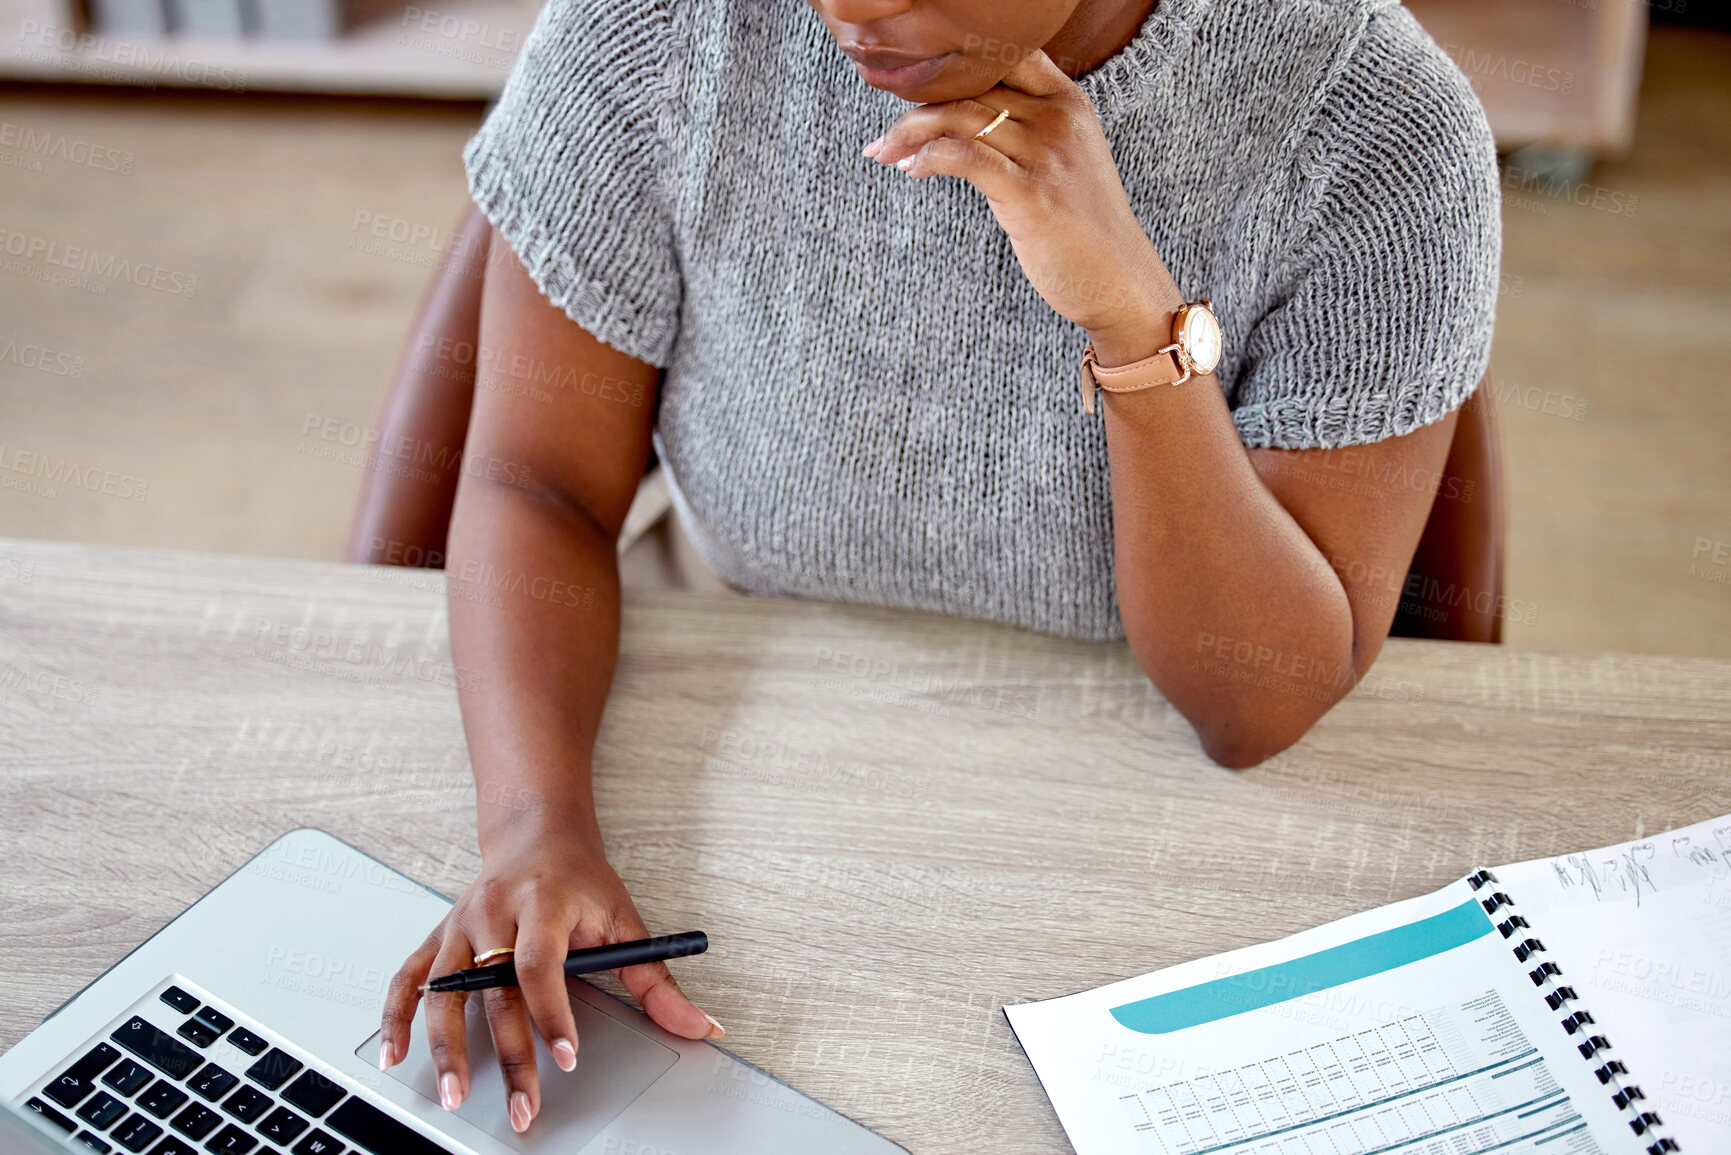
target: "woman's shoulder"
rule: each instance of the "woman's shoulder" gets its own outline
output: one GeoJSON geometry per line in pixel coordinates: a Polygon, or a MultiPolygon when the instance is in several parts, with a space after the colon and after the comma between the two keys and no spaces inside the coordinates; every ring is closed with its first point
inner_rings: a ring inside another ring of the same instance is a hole
{"type": "Polygon", "coordinates": [[[1434,147],[1447,156],[1490,148],[1491,138],[1483,109],[1469,81],[1446,46],[1439,44],[1399,0],[1274,0],[1321,10],[1348,29],[1317,93],[1313,134],[1334,134],[1349,146],[1397,145],[1409,151],[1434,147]]]}
{"type": "Polygon", "coordinates": [[[1462,70],[1399,0],[1175,0],[1190,9],[1201,45],[1188,56],[1193,67],[1214,79],[1262,90],[1281,86],[1289,100],[1316,108],[1345,100],[1384,98],[1398,106],[1426,100],[1439,109],[1477,108],[1477,102],[1462,70]]]}
{"type": "Polygon", "coordinates": [[[633,47],[652,43],[662,59],[671,46],[664,37],[674,34],[686,39],[711,40],[749,35],[779,37],[795,34],[811,20],[808,5],[767,0],[630,0],[548,0],[531,35],[552,42],[577,43],[603,36],[633,47]]]}
{"type": "Polygon", "coordinates": [[[1228,139],[1221,145],[1239,153],[1240,137],[1271,146],[1256,153],[1264,162],[1299,176],[1306,165],[1329,155],[1420,154],[1479,167],[1495,152],[1482,108],[1463,70],[1398,0],[1160,0],[1187,6],[1195,13],[1196,43],[1187,53],[1183,80],[1204,103],[1205,119],[1228,139]]]}
{"type": "Polygon", "coordinates": [[[776,47],[794,38],[808,38],[823,27],[805,3],[780,0],[548,0],[524,46],[524,56],[554,63],[537,81],[575,102],[594,95],[637,88],[677,107],[689,89],[712,87],[720,67],[727,67],[734,89],[746,83],[756,95],[768,97],[766,78],[776,77],[776,47]]]}
{"type": "Polygon", "coordinates": [[[680,6],[672,0],[633,0],[629,4],[611,0],[547,0],[527,37],[507,89],[531,86],[548,98],[573,97],[640,87],[665,74],[667,56],[680,6]]]}
{"type": "Polygon", "coordinates": [[[1420,116],[1459,123],[1465,129],[1485,126],[1483,110],[1469,80],[1453,56],[1451,48],[1438,43],[1407,8],[1393,0],[1329,0],[1361,6],[1366,10],[1365,26],[1343,68],[1332,95],[1335,103],[1356,102],[1390,116],[1420,116]]]}
{"type": "Polygon", "coordinates": [[[1337,182],[1348,181],[1365,188],[1354,200],[1387,198],[1398,203],[1448,203],[1461,226],[1495,231],[1490,219],[1499,215],[1496,143],[1481,103],[1460,66],[1403,5],[1392,3],[1370,3],[1364,30],[1333,82],[1310,132],[1312,152],[1337,182]]]}
{"type": "Polygon", "coordinates": [[[1267,140],[1272,132],[1281,142],[1262,154],[1307,217],[1355,187],[1359,198],[1417,193],[1422,186],[1451,189],[1457,197],[1494,205],[1483,187],[1496,181],[1496,147],[1482,106],[1462,68],[1398,0],[1188,0],[1209,6],[1205,34],[1227,59],[1201,67],[1215,71],[1211,85],[1243,93],[1242,134],[1267,140]]]}
{"type": "Polygon", "coordinates": [[[1268,301],[1247,338],[1246,376],[1237,383],[1233,418],[1246,444],[1329,449],[1399,436],[1437,420],[1464,401],[1485,371],[1494,327],[1501,226],[1497,152],[1482,108],[1464,74],[1407,10],[1389,0],[1307,0],[1355,19],[1315,96],[1281,187],[1281,247],[1273,262],[1268,301]],[[1328,350],[1329,373],[1315,373],[1317,350],[1328,350]]]}

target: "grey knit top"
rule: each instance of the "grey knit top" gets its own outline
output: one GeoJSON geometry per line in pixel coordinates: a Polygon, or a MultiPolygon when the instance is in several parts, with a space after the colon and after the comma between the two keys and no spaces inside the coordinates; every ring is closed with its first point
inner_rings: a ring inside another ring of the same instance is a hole
{"type": "MultiPolygon", "coordinates": [[[[472,195],[551,301],[602,341],[664,370],[655,440],[679,513],[699,552],[724,579],[746,591],[938,610],[1084,639],[1119,639],[1107,450],[1102,417],[1082,414],[1076,380],[1087,334],[1048,306],[1028,281],[981,193],[954,177],[910,178],[859,153],[911,105],[863,82],[804,0],[549,0],[497,104],[464,152],[472,195]]],[[[1098,113],[1135,213],[1187,299],[1211,297],[1226,338],[1217,377],[1246,446],[1336,447],[1391,438],[1437,420],[1468,397],[1489,359],[1500,250],[1498,179],[1492,135],[1465,78],[1397,0],[1161,0],[1129,45],[1078,80],[1098,113]]]]}

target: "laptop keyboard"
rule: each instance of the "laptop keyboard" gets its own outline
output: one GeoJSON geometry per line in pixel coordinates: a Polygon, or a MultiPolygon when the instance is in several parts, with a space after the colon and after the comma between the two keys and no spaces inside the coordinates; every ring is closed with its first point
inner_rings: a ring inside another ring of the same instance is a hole
{"type": "Polygon", "coordinates": [[[48,1080],[25,1104],[93,1151],[162,1155],[445,1155],[454,1153],[361,1098],[359,1084],[315,1070],[283,1041],[241,1026],[229,1015],[178,986],[169,985],[149,1007],[143,1007],[48,1080]]]}

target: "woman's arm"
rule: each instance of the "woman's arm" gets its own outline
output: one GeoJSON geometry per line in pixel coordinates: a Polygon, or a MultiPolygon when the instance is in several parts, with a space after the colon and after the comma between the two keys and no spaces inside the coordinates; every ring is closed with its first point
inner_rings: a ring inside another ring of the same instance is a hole
{"type": "MultiPolygon", "coordinates": [[[[1107,396],[1104,416],[1111,470],[1117,600],[1128,640],[1145,673],[1193,724],[1208,755],[1228,767],[1250,766],[1289,746],[1358,681],[1385,641],[1457,420],[1454,414],[1402,436],[1343,452],[1246,450],[1215,378],[1205,374],[1180,386],[1107,396]]],[[[1089,333],[1102,366],[1115,367],[1142,360],[1172,342],[1172,317],[1185,301],[1130,206],[1109,146],[1087,95],[1041,51],[1020,56],[998,85],[974,98],[920,106],[905,114],[864,152],[917,178],[944,175],[965,178],[985,195],[1033,287],[1054,309],[1089,333]]],[[[1360,289],[1388,293],[1392,283],[1372,283],[1360,289]]],[[[1395,203],[1377,209],[1396,216],[1407,209],[1395,203]]],[[[1396,296],[1391,308],[1419,307],[1409,301],[1396,296]]]]}
{"type": "MultiPolygon", "coordinates": [[[[1144,671],[1195,727],[1208,756],[1228,767],[1252,766],[1297,741],[1370,668],[1386,637],[1448,453],[1457,414],[1401,437],[1342,451],[1245,449],[1214,377],[1207,374],[1179,386],[1103,395],[1111,470],[1117,595],[1128,642],[1144,671]]],[[[1139,361],[1170,341],[1171,313],[1095,337],[1102,365],[1139,361]]],[[[1170,302],[1178,291],[1162,268],[1170,302]]]]}
{"type": "Polygon", "coordinates": [[[345,555],[348,562],[443,568],[448,528],[460,474],[458,470],[473,402],[478,323],[491,226],[471,201],[457,223],[447,262],[435,272],[424,294],[397,363],[379,423],[378,438],[369,446],[360,496],[345,555]]]}
{"type": "MultiPolygon", "coordinates": [[[[645,926],[605,856],[591,789],[591,757],[617,656],[620,614],[616,540],[648,458],[659,370],[597,341],[547,301],[504,240],[494,235],[481,310],[480,343],[489,352],[479,365],[473,415],[449,538],[447,569],[452,642],[464,727],[477,786],[482,874],[392,981],[384,1012],[382,1067],[405,1057],[421,981],[472,965],[476,953],[514,945],[520,986],[487,993],[486,1005],[517,1131],[525,1130],[541,1104],[530,1019],[564,1070],[573,1069],[578,1042],[561,965],[569,948],[646,937],[645,926]]],[[[685,997],[663,963],[622,969],[618,976],[660,1026],[693,1039],[720,1031],[685,997]]],[[[469,1093],[462,995],[428,995],[428,1032],[445,1106],[456,1107],[469,1093]]]]}

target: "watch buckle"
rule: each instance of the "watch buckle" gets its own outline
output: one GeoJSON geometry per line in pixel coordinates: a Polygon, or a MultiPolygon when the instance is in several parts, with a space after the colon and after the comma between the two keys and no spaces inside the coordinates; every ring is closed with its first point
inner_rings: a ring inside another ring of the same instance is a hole
{"type": "Polygon", "coordinates": [[[1091,370],[1093,364],[1098,361],[1093,345],[1089,344],[1086,349],[1080,367],[1080,386],[1084,413],[1090,415],[1095,414],[1095,396],[1098,389],[1098,383],[1091,370]]]}

